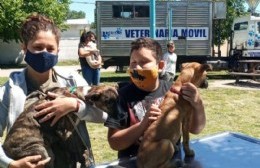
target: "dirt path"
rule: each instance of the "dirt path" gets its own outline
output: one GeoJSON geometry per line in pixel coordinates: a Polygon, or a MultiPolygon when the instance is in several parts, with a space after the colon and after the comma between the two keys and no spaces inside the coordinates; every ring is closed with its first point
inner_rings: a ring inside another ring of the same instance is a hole
{"type": "Polygon", "coordinates": [[[255,80],[251,80],[245,79],[247,80],[240,80],[239,83],[235,83],[235,80],[214,80],[210,81],[209,86],[209,87],[218,88],[231,88],[243,90],[256,90],[260,91],[260,82],[254,81],[255,80]]]}

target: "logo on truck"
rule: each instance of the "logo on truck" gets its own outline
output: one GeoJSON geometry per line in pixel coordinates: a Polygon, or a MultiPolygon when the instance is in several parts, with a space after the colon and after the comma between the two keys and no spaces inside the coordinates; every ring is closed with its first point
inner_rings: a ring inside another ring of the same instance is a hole
{"type": "MultiPolygon", "coordinates": [[[[131,40],[142,37],[149,37],[150,33],[150,31],[149,27],[103,27],[102,29],[101,27],[102,40],[131,40]]],[[[171,29],[171,34],[172,40],[177,40],[179,36],[180,37],[184,37],[188,40],[208,40],[209,36],[209,34],[208,27],[175,27],[171,29]]],[[[159,28],[159,26],[156,30],[155,34],[157,40],[164,40],[168,38],[169,36],[169,30],[163,27],[159,28]]]]}

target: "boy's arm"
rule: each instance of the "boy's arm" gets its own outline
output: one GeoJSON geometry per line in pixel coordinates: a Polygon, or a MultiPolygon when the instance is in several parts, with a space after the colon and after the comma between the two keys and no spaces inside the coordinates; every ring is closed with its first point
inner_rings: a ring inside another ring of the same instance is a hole
{"type": "Polygon", "coordinates": [[[194,107],[194,110],[192,114],[190,125],[190,132],[194,134],[198,134],[204,129],[206,122],[206,118],[205,114],[204,107],[202,100],[200,99],[196,104],[194,107]]]}
{"type": "Polygon", "coordinates": [[[144,124],[141,123],[143,122],[139,122],[127,128],[119,130],[120,129],[109,128],[108,133],[108,141],[110,146],[113,150],[117,150],[117,151],[125,149],[131,145],[138,141],[138,140],[142,135],[144,131],[146,128],[144,124]]]}
{"type": "Polygon", "coordinates": [[[158,105],[152,104],[149,111],[147,111],[142,121],[135,124],[127,128],[123,129],[121,129],[109,128],[108,135],[108,141],[110,145],[111,148],[115,150],[121,150],[125,149],[138,141],[143,135],[145,131],[149,127],[150,123],[154,122],[161,114],[161,110],[159,109],[158,105]]]}
{"type": "Polygon", "coordinates": [[[190,102],[194,109],[192,115],[190,123],[190,132],[194,134],[198,134],[204,129],[206,122],[206,118],[204,109],[204,105],[197,87],[191,83],[186,83],[181,87],[182,92],[181,92],[184,99],[190,102]]]}

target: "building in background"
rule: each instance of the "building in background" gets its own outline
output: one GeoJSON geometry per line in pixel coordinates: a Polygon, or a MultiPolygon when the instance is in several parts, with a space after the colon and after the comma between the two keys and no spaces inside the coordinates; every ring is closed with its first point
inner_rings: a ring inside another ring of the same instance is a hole
{"type": "Polygon", "coordinates": [[[66,31],[62,32],[60,44],[59,59],[60,60],[71,60],[78,59],[78,46],[80,39],[81,34],[85,28],[87,32],[89,29],[90,31],[90,25],[87,21],[86,19],[71,19],[66,21],[67,25],[69,25],[69,27],[66,31]]]}
{"type": "MultiPolygon", "coordinates": [[[[83,30],[86,29],[87,31],[90,30],[90,25],[87,21],[86,19],[71,19],[66,21],[66,24],[69,26],[67,30],[62,32],[61,35],[60,47],[59,56],[59,60],[77,60],[78,58],[78,50],[77,52],[80,36],[83,30]]],[[[1,41],[0,42],[0,64],[7,64],[5,65],[11,64],[9,65],[20,64],[23,60],[24,56],[22,50],[21,52],[21,48],[20,43],[16,43],[15,41],[11,41],[10,43],[5,43],[1,41]]]]}

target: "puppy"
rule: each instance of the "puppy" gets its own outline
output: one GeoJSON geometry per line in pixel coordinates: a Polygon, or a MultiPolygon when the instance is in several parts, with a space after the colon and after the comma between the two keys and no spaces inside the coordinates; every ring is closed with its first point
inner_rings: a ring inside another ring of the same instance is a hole
{"type": "Polygon", "coordinates": [[[194,157],[194,151],[190,149],[189,144],[189,123],[193,109],[189,102],[183,99],[180,95],[180,90],[183,84],[187,82],[191,82],[198,87],[205,85],[206,79],[206,71],[212,69],[211,65],[205,64],[201,64],[193,62],[189,63],[182,64],[182,68],[181,72],[179,76],[172,86],[169,92],[167,92],[163,101],[159,107],[162,112],[161,116],[148,127],[144,134],[142,142],[141,142],[137,157],[137,164],[138,168],[172,168],[177,167],[177,163],[173,162],[172,159],[175,149],[175,145],[179,140],[182,134],[183,136],[183,146],[186,157],[194,157]]]}
{"type": "MultiPolygon", "coordinates": [[[[60,167],[64,168],[69,167],[67,168],[77,167],[71,160],[81,163],[81,167],[89,167],[93,161],[93,158],[89,158],[91,150],[86,147],[86,143],[81,139],[83,135],[79,135],[78,129],[86,131],[86,124],[84,121],[80,121],[76,115],[72,112],[61,118],[52,128],[49,121],[39,124],[38,120],[33,117],[36,111],[33,109],[36,105],[52,99],[45,93],[36,92],[30,95],[32,97],[38,97],[38,100],[27,108],[17,119],[8,133],[4,142],[3,148],[7,156],[15,160],[17,160],[27,156],[37,155],[41,155],[43,160],[51,156],[51,160],[46,167],[49,168],[56,168],[60,167]]],[[[94,86],[90,89],[85,87],[59,88],[57,87],[47,90],[63,97],[77,97],[85,102],[97,107],[97,108],[110,114],[117,111],[117,102],[118,96],[116,88],[111,86],[99,85],[101,86],[94,86]]]]}

